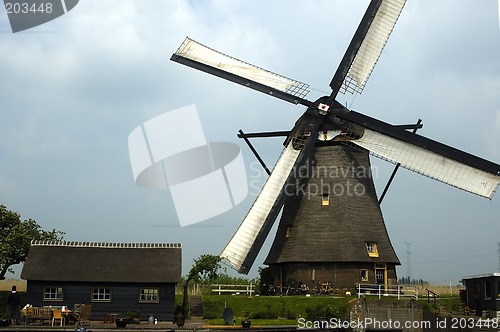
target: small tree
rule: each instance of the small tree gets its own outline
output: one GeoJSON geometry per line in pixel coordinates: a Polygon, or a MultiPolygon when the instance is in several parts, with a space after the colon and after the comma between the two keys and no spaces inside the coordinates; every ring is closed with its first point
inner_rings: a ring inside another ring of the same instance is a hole
{"type": "Polygon", "coordinates": [[[183,288],[183,295],[182,312],[183,316],[186,316],[188,311],[188,286],[190,281],[200,278],[211,280],[217,279],[219,273],[221,257],[209,254],[204,254],[194,260],[194,263],[189,272],[186,278],[183,288]]]}
{"type": "Polygon", "coordinates": [[[20,215],[7,209],[4,205],[0,205],[0,280],[5,279],[6,272],[14,272],[9,268],[13,265],[21,263],[25,261],[29,252],[32,240],[59,241],[63,239],[64,233],[56,230],[48,231],[43,231],[41,227],[34,219],[21,220],[20,215]]]}

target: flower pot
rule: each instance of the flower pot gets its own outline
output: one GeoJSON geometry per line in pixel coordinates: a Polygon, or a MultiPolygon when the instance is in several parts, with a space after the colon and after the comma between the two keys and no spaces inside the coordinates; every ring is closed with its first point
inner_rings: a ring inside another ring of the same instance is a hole
{"type": "Polygon", "coordinates": [[[245,328],[250,328],[251,324],[251,321],[249,320],[242,320],[242,327],[245,328]]]}
{"type": "Polygon", "coordinates": [[[126,318],[117,318],[115,321],[117,328],[125,328],[128,322],[128,319],[126,318]]]}
{"type": "Polygon", "coordinates": [[[180,315],[176,315],[175,318],[175,324],[179,327],[180,327],[184,326],[185,322],[185,316],[180,315]]]}

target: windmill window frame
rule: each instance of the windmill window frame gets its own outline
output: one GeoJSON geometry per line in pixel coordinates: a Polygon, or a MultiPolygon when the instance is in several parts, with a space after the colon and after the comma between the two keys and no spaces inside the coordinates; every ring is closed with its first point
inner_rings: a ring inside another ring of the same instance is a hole
{"type": "Polygon", "coordinates": [[[360,274],[361,278],[361,281],[369,281],[368,273],[368,269],[362,269],[360,270],[361,276],[360,274]]]}
{"type": "Polygon", "coordinates": [[[322,202],[322,206],[326,206],[330,205],[330,195],[327,193],[323,193],[321,197],[322,202]]]}
{"type": "Polygon", "coordinates": [[[287,226],[285,236],[285,238],[289,238],[291,234],[291,226],[287,226]]]}
{"type": "Polygon", "coordinates": [[[375,242],[365,242],[367,252],[368,252],[369,257],[379,257],[378,249],[377,247],[377,243],[375,242]]]}

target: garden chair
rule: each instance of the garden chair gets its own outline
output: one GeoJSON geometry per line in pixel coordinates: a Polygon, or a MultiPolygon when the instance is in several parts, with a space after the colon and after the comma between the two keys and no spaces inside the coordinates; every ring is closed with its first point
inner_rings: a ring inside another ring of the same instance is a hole
{"type": "Polygon", "coordinates": [[[56,309],[52,311],[52,321],[51,326],[55,326],[54,325],[57,320],[59,320],[59,321],[61,328],[64,324],[64,319],[62,314],[62,310],[58,309],[56,309]]]}

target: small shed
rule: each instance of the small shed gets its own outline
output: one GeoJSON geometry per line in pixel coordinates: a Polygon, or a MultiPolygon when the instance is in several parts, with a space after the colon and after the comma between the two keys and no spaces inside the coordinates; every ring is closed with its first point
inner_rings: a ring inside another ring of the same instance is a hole
{"type": "Polygon", "coordinates": [[[173,320],[175,307],[175,287],[181,276],[181,243],[129,243],[61,242],[33,241],[20,278],[27,280],[26,302],[34,306],[67,306],[72,309],[75,303],[92,304],[92,320],[100,320],[105,314],[133,312],[139,315],[141,320],[146,320],[151,315],[162,321],[173,320]]]}
{"type": "Polygon", "coordinates": [[[465,297],[466,305],[478,316],[482,316],[485,311],[495,312],[496,317],[500,312],[500,273],[492,273],[463,277],[462,282],[466,288],[466,299],[465,297]]]}

